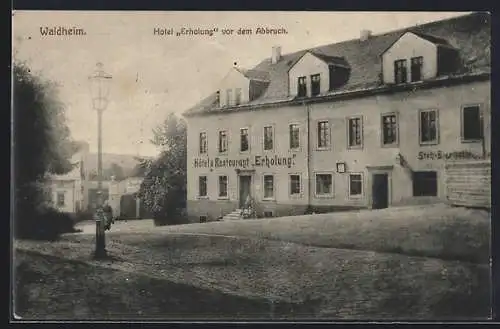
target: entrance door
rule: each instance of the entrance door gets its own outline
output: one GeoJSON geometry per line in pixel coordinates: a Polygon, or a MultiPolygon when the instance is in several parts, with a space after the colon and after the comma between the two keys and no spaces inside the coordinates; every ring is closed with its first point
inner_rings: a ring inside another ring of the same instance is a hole
{"type": "Polygon", "coordinates": [[[389,191],[388,190],[388,173],[379,173],[373,174],[372,191],[372,209],[380,209],[387,208],[388,206],[389,191]]]}
{"type": "Polygon", "coordinates": [[[246,200],[248,196],[251,196],[251,176],[247,175],[240,175],[239,178],[239,207],[242,208],[244,207],[246,200]]]}

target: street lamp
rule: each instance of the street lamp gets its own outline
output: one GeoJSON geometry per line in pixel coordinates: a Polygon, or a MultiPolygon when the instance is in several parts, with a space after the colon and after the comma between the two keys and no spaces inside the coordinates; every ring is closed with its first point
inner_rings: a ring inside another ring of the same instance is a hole
{"type": "Polygon", "coordinates": [[[98,152],[97,165],[98,177],[97,200],[97,204],[94,215],[96,222],[96,247],[94,256],[97,258],[102,258],[106,256],[105,239],[105,220],[103,208],[102,178],[102,115],[108,104],[109,88],[112,76],[104,72],[102,63],[97,63],[95,72],[89,77],[92,99],[92,103],[93,109],[97,111],[98,125],[98,152]]]}

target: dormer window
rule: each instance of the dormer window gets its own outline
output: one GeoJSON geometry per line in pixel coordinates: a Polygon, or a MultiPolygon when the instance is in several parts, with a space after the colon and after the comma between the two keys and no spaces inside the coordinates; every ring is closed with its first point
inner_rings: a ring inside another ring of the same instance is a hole
{"type": "Polygon", "coordinates": [[[320,74],[314,74],[316,75],[311,75],[311,95],[314,96],[319,95],[320,93],[320,74]]]}
{"type": "Polygon", "coordinates": [[[298,78],[298,92],[297,96],[300,97],[306,97],[307,95],[307,86],[306,77],[304,76],[298,78]]]}
{"type": "Polygon", "coordinates": [[[241,103],[241,88],[236,88],[235,91],[235,105],[240,105],[241,103]]]}
{"type": "Polygon", "coordinates": [[[394,65],[395,83],[398,84],[406,83],[407,81],[407,61],[404,59],[400,60],[395,60],[394,65]]]}
{"type": "Polygon", "coordinates": [[[411,81],[414,82],[420,81],[423,79],[422,78],[423,56],[418,56],[420,57],[415,57],[411,58],[411,81]]]}

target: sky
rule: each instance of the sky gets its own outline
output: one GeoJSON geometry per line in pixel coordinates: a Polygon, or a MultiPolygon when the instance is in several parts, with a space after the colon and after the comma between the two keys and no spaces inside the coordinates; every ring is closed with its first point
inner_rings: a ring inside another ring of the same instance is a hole
{"type": "Polygon", "coordinates": [[[13,11],[13,53],[16,60],[26,61],[33,72],[59,84],[59,97],[66,107],[67,122],[74,139],[88,142],[93,153],[97,147],[97,115],[93,109],[88,78],[94,70],[97,62],[101,62],[105,71],[112,75],[108,106],[103,116],[103,152],[110,153],[155,156],[159,151],[150,142],[153,128],[164,120],[169,113],[174,112],[180,114],[217,89],[218,84],[234,65],[244,68],[251,68],[262,60],[271,57],[272,46],[281,46],[283,54],[322,45],[358,38],[361,30],[370,30],[376,34],[437,20],[465,14],[458,12],[176,12],[84,12],[13,11]],[[183,28],[217,29],[213,35],[154,35],[154,28],[172,29],[176,32],[183,28]],[[86,35],[60,36],[42,35],[40,29],[47,27],[82,28],[86,35]],[[278,35],[237,35],[238,28],[252,29],[254,33],[257,27],[284,28],[287,33],[278,35]],[[228,34],[223,32],[232,29],[234,33],[228,34]]]}

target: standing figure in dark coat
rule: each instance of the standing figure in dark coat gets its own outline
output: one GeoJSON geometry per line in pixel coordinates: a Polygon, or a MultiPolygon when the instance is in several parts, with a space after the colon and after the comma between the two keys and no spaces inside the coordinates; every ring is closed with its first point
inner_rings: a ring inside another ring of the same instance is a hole
{"type": "Polygon", "coordinates": [[[113,212],[113,211],[107,200],[106,200],[103,206],[103,211],[105,215],[106,220],[105,227],[106,230],[110,230],[111,224],[114,223],[113,212]]]}

